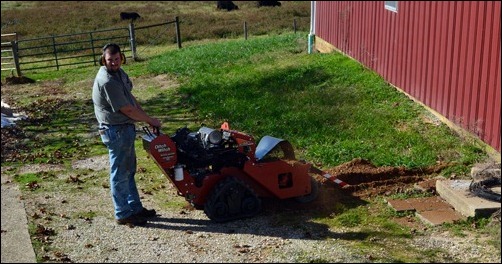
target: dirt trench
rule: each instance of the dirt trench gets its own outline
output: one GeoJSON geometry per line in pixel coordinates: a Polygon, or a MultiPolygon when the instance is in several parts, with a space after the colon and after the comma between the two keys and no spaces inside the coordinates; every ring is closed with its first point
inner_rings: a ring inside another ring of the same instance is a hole
{"type": "MultiPolygon", "coordinates": [[[[326,171],[327,173],[348,184],[342,187],[343,191],[357,197],[363,198],[381,195],[388,195],[410,191],[414,184],[423,183],[425,188],[431,188],[428,183],[432,177],[439,173],[439,172],[450,165],[446,164],[439,164],[425,168],[413,169],[407,169],[404,167],[395,167],[387,166],[377,167],[367,160],[356,158],[349,162],[340,165],[326,171]]],[[[328,181],[324,178],[323,182],[328,181]]]]}

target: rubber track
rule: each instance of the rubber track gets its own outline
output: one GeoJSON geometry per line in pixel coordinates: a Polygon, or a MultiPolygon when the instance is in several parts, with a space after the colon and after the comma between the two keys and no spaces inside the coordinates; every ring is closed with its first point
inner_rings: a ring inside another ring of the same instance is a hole
{"type": "Polygon", "coordinates": [[[249,186],[237,178],[229,176],[217,184],[204,206],[204,212],[210,219],[216,222],[224,222],[255,216],[261,209],[261,200],[249,186]],[[255,207],[249,211],[244,211],[242,204],[245,200],[255,207]],[[222,211],[226,211],[226,215],[219,215],[222,211]]]}

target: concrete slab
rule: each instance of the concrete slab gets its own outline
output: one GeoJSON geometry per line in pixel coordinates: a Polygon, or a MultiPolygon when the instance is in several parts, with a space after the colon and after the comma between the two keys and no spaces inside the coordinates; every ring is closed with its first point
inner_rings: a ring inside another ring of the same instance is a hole
{"type": "Polygon", "coordinates": [[[397,212],[415,211],[415,209],[412,205],[411,203],[410,203],[406,200],[401,200],[387,199],[387,204],[397,212]]]}
{"type": "Polygon", "coordinates": [[[436,183],[436,189],[439,195],[463,215],[468,217],[483,216],[489,216],[501,208],[501,203],[488,200],[474,195],[469,190],[469,186],[472,180],[438,180],[436,183]]]}
{"type": "Polygon", "coordinates": [[[398,212],[411,211],[428,211],[432,210],[449,209],[453,207],[444,201],[444,200],[437,196],[428,197],[410,198],[403,200],[398,200],[388,199],[387,202],[392,208],[398,212]]]}
{"type": "Polygon", "coordinates": [[[454,209],[449,204],[439,197],[437,196],[432,196],[434,197],[413,198],[408,199],[409,202],[413,205],[417,212],[429,211],[433,210],[454,209]]]}
{"type": "Polygon", "coordinates": [[[445,223],[452,223],[456,221],[463,220],[466,218],[458,212],[457,212],[452,208],[444,208],[446,209],[436,210],[431,210],[419,212],[418,211],[415,215],[423,222],[434,226],[439,225],[445,223]]]}
{"type": "Polygon", "coordinates": [[[21,198],[21,193],[16,184],[12,182],[2,174],[1,179],[1,259],[1,263],[37,263],[34,250],[32,246],[30,236],[28,230],[28,222],[23,202],[21,198]]]}
{"type": "Polygon", "coordinates": [[[451,223],[455,221],[466,219],[460,213],[456,212],[452,206],[439,196],[434,196],[428,197],[411,198],[403,200],[398,200],[388,199],[387,202],[392,208],[398,212],[414,211],[416,216],[424,223],[433,226],[442,224],[447,222],[451,223]]]}

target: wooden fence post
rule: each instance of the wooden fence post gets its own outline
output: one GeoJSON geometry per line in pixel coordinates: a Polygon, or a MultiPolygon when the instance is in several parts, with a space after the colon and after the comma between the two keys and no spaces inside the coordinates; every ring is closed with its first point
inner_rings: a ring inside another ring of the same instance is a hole
{"type": "Polygon", "coordinates": [[[137,58],[136,49],[135,37],[134,24],[131,22],[129,25],[130,40],[130,44],[132,53],[132,57],[135,62],[137,58]]]}
{"type": "Polygon", "coordinates": [[[17,76],[20,77],[21,75],[21,71],[19,63],[18,48],[18,44],[17,40],[15,41],[11,41],[12,52],[14,60],[17,76]]]}
{"type": "Polygon", "coordinates": [[[294,31],[295,35],[297,31],[297,22],[295,18],[293,24],[294,31]]]}
{"type": "Polygon", "coordinates": [[[177,15],[175,18],[175,23],[176,37],[176,41],[179,49],[181,49],[182,48],[180,32],[179,22],[179,18],[177,15]]]}
{"type": "Polygon", "coordinates": [[[248,38],[247,23],[248,22],[244,21],[244,32],[245,40],[249,39],[248,38]]]}

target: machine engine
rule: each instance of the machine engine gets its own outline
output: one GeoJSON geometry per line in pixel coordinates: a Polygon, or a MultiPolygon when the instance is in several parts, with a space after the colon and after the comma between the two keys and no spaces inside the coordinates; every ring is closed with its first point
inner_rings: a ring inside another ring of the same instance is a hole
{"type": "Polygon", "coordinates": [[[175,142],[178,149],[178,163],[183,164],[189,170],[189,174],[196,176],[205,176],[199,174],[211,173],[215,173],[219,171],[224,167],[236,167],[242,169],[248,157],[239,151],[237,143],[230,137],[221,131],[202,126],[197,132],[191,132],[188,128],[184,127],[177,130],[175,134],[170,138],[175,142]]]}

